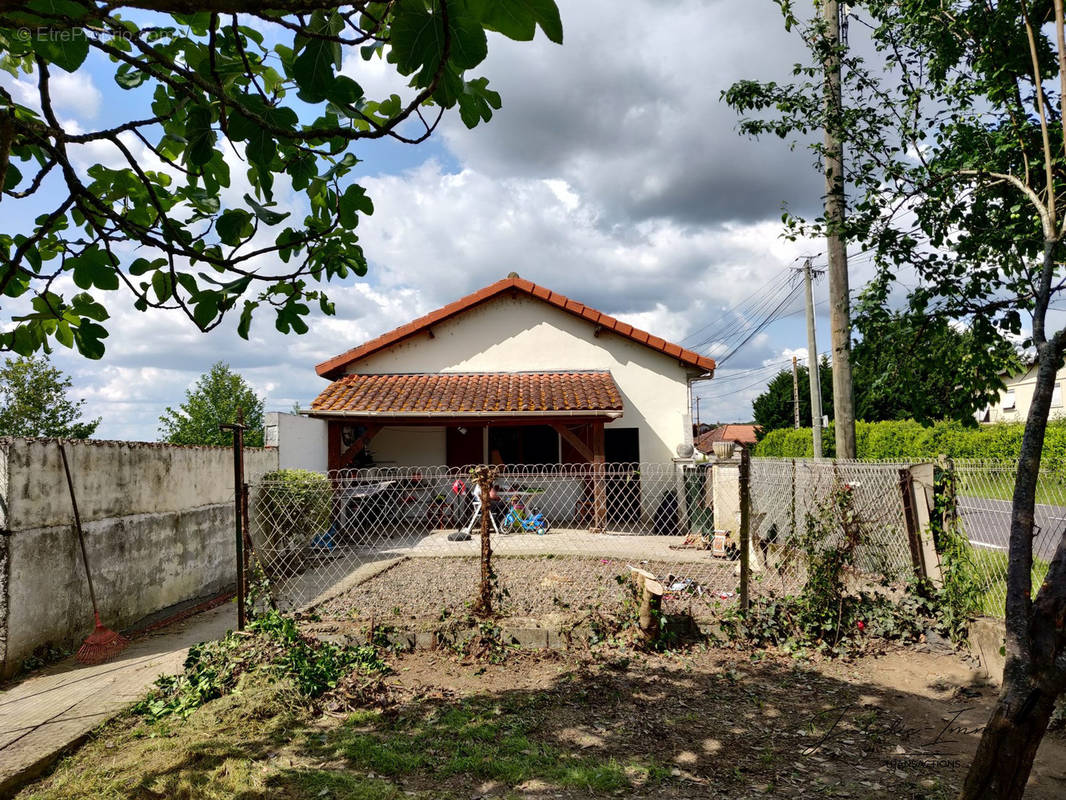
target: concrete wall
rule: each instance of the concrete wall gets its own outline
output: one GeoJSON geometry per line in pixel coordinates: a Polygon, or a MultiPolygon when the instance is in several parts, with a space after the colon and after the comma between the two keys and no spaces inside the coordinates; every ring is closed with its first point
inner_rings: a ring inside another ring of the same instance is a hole
{"type": "MultiPolygon", "coordinates": [[[[219,592],[234,582],[234,542],[232,449],[123,442],[65,442],[103,623],[117,630],[176,603],[219,592]]],[[[0,504],[4,511],[2,536],[4,565],[0,623],[4,675],[13,673],[39,645],[73,646],[92,630],[91,606],[59,450],[54,440],[10,439],[0,445],[1,474],[7,478],[0,504]]],[[[249,481],[278,466],[277,449],[248,449],[245,456],[246,476],[249,481]]]]}
{"type": "Polygon", "coordinates": [[[264,416],[264,442],[269,447],[277,447],[279,456],[279,469],[303,469],[324,472],[328,470],[328,426],[324,420],[280,412],[269,412],[264,416]]]}
{"type": "MultiPolygon", "coordinates": [[[[355,364],[350,371],[367,374],[560,370],[609,370],[622,393],[625,415],[609,425],[638,428],[641,461],[664,463],[675,457],[677,444],[692,441],[689,413],[689,377],[694,373],[669,356],[604,330],[598,336],[594,325],[538,300],[522,296],[502,297],[433,327],[431,337],[423,333],[355,364]]],[[[443,463],[443,440],[439,457],[431,463],[443,463]]],[[[382,447],[376,437],[370,448],[378,450],[382,447]]],[[[405,457],[400,463],[418,463],[405,457]]]]}

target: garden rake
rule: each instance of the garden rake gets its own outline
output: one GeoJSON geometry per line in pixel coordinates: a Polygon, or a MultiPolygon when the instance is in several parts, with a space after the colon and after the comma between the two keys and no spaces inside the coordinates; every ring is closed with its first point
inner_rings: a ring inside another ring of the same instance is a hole
{"type": "Polygon", "coordinates": [[[75,655],[76,659],[83,664],[100,664],[114,657],[129,645],[129,640],[112,630],[102,625],[98,609],[77,502],[67,458],[63,444],[60,440],[58,443],[73,509],[74,521],[86,574],[95,622],[95,630],[86,639],[75,655]]]}

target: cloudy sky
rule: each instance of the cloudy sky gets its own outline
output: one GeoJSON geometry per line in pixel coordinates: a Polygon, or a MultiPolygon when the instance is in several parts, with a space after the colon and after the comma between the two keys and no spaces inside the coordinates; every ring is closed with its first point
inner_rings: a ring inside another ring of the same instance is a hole
{"type": "MultiPolygon", "coordinates": [[[[376,213],[360,222],[360,236],[372,267],[367,277],[331,288],[338,314],[312,320],[309,334],[281,336],[265,314],[253,327],[251,342],[236,337],[233,322],[205,336],[176,314],[135,312],[128,297],[112,295],[107,355],[94,363],[60,349],[54,360],[72,376],[89,415],[103,417],[98,437],[155,440],[159,418],[214,361],[227,361],[265,397],[268,411],[307,405],[326,383],[314,373],[314,364],[514,272],[666,338],[717,355],[750,328],[750,321],[724,312],[749,298],[786,297],[785,270],[799,256],[825,251],[819,243],[791,243],[781,239],[781,208],[809,214],[820,206],[820,180],[807,152],[776,141],[751,142],[737,135],[735,114],[719,100],[722,91],[739,78],[788,80],[791,64],[802,56],[798,42],[783,31],[776,3],[766,0],[559,0],[566,36],[561,48],[539,34],[532,43],[517,43],[492,35],[488,60],[479,70],[503,96],[504,107],[489,124],[467,131],[456,115],[446,120],[432,141],[415,147],[386,143],[362,148],[359,178],[374,200],[376,213]]],[[[806,358],[806,335],[801,303],[795,298],[780,309],[792,313],[751,338],[699,391],[702,421],[743,421],[751,417],[751,401],[793,354],[806,358]]],[[[55,104],[66,119],[88,129],[113,118],[135,117],[141,97],[112,87],[108,63],[87,63],[86,69],[54,81],[55,104]]],[[[345,64],[369,92],[389,86],[389,77],[379,65],[345,64]]],[[[820,351],[829,349],[824,280],[816,286],[820,351]]],[[[869,278],[869,263],[853,264],[853,288],[869,278]]],[[[5,77],[3,84],[18,95],[30,89],[5,77]]]]}

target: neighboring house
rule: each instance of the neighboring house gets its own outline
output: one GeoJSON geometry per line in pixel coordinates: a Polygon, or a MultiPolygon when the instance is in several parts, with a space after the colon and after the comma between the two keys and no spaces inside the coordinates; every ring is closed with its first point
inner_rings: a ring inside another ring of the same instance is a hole
{"type": "Polygon", "coordinates": [[[328,468],[337,469],[357,464],[368,448],[378,464],[459,466],[472,463],[547,464],[595,462],[665,462],[675,456],[678,445],[691,444],[690,383],[713,376],[715,361],[640,330],[532,282],[511,276],[316,366],[318,373],[332,383],[314,400],[307,415],[327,422],[328,468]]]}
{"type": "MultiPolygon", "coordinates": [[[[1024,374],[1013,376],[1003,376],[1005,387],[1000,393],[999,401],[974,415],[979,422],[986,423],[1026,421],[1031,404],[1036,382],[1037,365],[1033,364],[1024,374]]],[[[1066,409],[1063,405],[1063,385],[1066,381],[1066,368],[1058,370],[1049,413],[1049,419],[1066,418],[1066,409]]]]}
{"type": "Polygon", "coordinates": [[[695,448],[706,454],[711,454],[713,450],[713,443],[717,441],[731,441],[746,447],[754,446],[757,440],[758,426],[749,424],[728,424],[721,425],[696,437],[695,448]]]}

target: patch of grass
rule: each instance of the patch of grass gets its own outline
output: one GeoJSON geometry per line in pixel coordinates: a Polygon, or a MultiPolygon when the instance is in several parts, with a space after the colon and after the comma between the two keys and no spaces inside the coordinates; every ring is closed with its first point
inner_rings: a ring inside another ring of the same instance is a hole
{"type": "Polygon", "coordinates": [[[535,733],[550,711],[550,700],[544,695],[505,699],[469,698],[445,707],[418,708],[393,716],[371,712],[354,714],[344,726],[310,746],[321,756],[343,756],[355,767],[389,777],[418,772],[440,777],[463,776],[496,781],[512,786],[534,779],[562,787],[605,793],[626,791],[635,785],[663,782],[670,771],[653,761],[621,761],[580,752],[569,752],[538,738],[535,733]]]}
{"type": "MultiPolygon", "coordinates": [[[[979,612],[986,615],[1002,618],[1005,612],[1006,586],[1006,578],[1008,559],[1008,553],[981,548],[972,548],[969,556],[975,575],[984,587],[977,600],[977,607],[979,612]]],[[[1032,588],[1034,595],[1043,582],[1049,567],[1049,562],[1034,557],[1031,572],[1032,588]]]]}
{"type": "MultiPolygon", "coordinates": [[[[1008,502],[1012,501],[1015,483],[1015,474],[998,471],[980,473],[966,473],[958,475],[960,501],[964,501],[966,497],[1000,500],[1008,502]]],[[[1042,472],[1036,488],[1036,503],[1061,506],[1066,504],[1066,485],[1061,477],[1055,477],[1042,472]]]]}
{"type": "Polygon", "coordinates": [[[345,771],[317,769],[283,769],[265,781],[273,797],[343,798],[347,800],[394,800],[398,798],[423,797],[421,793],[407,793],[385,780],[360,776],[345,771]]]}
{"type": "Polygon", "coordinates": [[[290,744],[308,735],[311,718],[291,705],[296,689],[289,681],[272,681],[265,673],[248,674],[234,693],[206,703],[183,720],[174,715],[156,722],[130,713],[102,727],[85,747],[60,763],[49,777],[18,794],[18,800],[84,800],[140,798],[184,798],[202,800],[276,800],[318,800],[332,798],[356,800],[436,800],[449,796],[441,793],[409,793],[389,781],[321,764],[290,744]]]}

